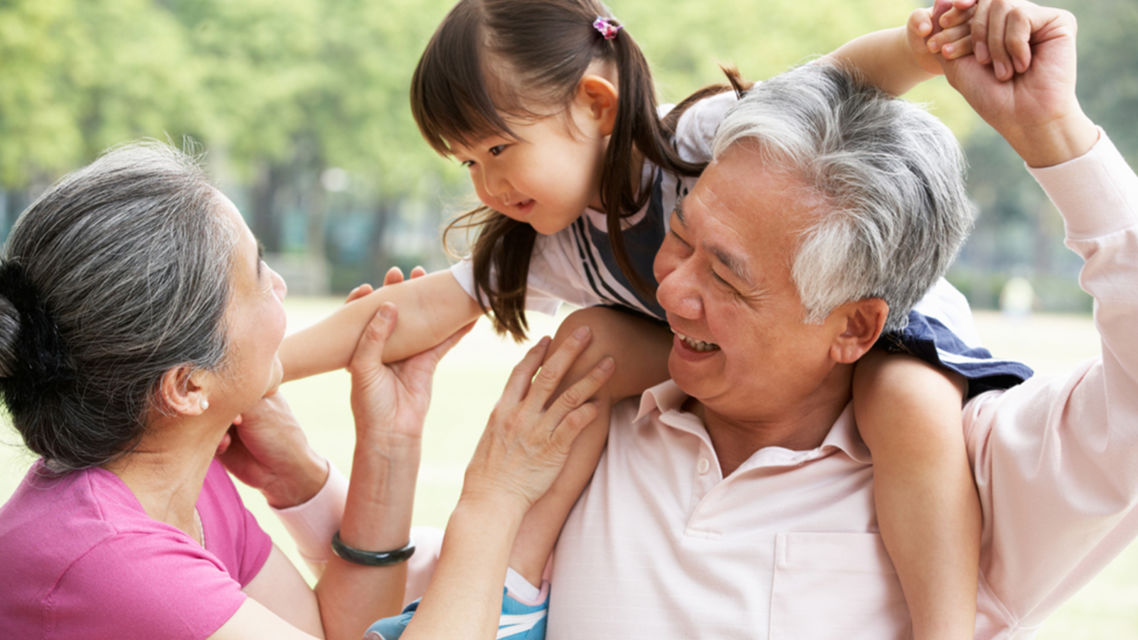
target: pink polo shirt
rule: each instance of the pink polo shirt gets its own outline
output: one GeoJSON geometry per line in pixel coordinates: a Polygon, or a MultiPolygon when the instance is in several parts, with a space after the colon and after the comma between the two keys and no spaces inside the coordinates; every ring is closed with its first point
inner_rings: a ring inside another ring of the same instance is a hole
{"type": "Polygon", "coordinates": [[[217,461],[212,462],[196,505],[204,528],[205,549],[175,527],[150,519],[128,487],[113,473],[97,468],[56,476],[44,475],[42,462],[35,463],[0,513],[0,638],[72,640],[78,638],[197,640],[207,638],[235,613],[247,596],[241,590],[259,573],[271,550],[271,541],[243,505],[232,481],[217,461]]]}
{"type": "MultiPolygon", "coordinates": [[[[561,535],[554,561],[548,633],[550,640],[574,638],[844,638],[906,638],[910,624],[900,587],[879,535],[873,506],[871,462],[847,407],[819,448],[803,452],[771,447],[759,450],[725,478],[705,428],[697,417],[682,410],[686,395],[670,381],[614,408],[607,449],[561,535]]],[[[1104,133],[1090,153],[1061,165],[1032,172],[1065,216],[1069,246],[1086,260],[1080,282],[1096,299],[1096,322],[1103,339],[1103,355],[1062,378],[1036,377],[1007,391],[982,393],[964,407],[965,436],[982,504],[983,522],[977,638],[1030,638],[1045,618],[1138,536],[1138,179],[1104,133]]]]}
{"type": "MultiPolygon", "coordinates": [[[[805,452],[771,447],[757,452],[725,479],[701,421],[681,409],[685,394],[669,381],[614,408],[608,444],[590,484],[572,512],[558,543],[552,579],[548,633],[549,640],[609,638],[701,638],[882,639],[906,637],[910,623],[897,580],[879,536],[873,506],[870,461],[846,408],[820,447],[805,452]]],[[[1138,536],[1138,274],[1138,178],[1102,132],[1100,140],[1088,154],[1059,166],[1031,171],[1065,217],[1068,245],[1086,259],[1080,283],[1096,300],[1095,320],[1103,340],[1102,355],[1062,377],[1036,376],[1013,389],[976,395],[964,408],[965,437],[981,501],[983,525],[976,639],[1031,638],[1047,616],[1138,536]]],[[[309,503],[281,515],[294,531],[308,534],[307,547],[315,549],[338,527],[343,480],[338,478],[309,503]]],[[[426,555],[412,573],[420,589],[438,554],[426,555]]]]}

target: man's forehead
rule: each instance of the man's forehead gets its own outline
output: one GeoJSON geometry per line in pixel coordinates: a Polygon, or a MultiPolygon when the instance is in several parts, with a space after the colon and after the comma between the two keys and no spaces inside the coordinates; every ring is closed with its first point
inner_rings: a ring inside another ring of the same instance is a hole
{"type": "Polygon", "coordinates": [[[684,198],[677,201],[674,212],[681,225],[686,227],[693,222],[703,228],[698,236],[690,239],[698,244],[737,278],[747,284],[753,284],[753,274],[749,264],[748,245],[738,241],[741,236],[737,232],[741,229],[731,229],[740,222],[746,223],[745,218],[739,221],[736,211],[728,209],[733,205],[720,198],[713,189],[702,189],[696,188],[684,198]]]}

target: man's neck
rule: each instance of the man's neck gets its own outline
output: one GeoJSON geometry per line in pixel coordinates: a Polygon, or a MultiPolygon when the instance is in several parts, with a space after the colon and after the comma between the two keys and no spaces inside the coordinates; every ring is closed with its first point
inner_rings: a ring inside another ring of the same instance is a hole
{"type": "Polygon", "coordinates": [[[769,447],[780,447],[793,450],[809,450],[820,446],[852,397],[851,378],[852,368],[840,367],[821,385],[792,405],[769,411],[728,410],[710,407],[692,398],[686,407],[702,419],[710,437],[724,476],[729,475],[757,451],[769,447]]]}

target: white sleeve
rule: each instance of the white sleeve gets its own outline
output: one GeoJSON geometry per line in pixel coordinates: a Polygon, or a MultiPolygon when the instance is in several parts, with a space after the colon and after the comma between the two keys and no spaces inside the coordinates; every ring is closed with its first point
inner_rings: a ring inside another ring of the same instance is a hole
{"type": "MultiPolygon", "coordinates": [[[[535,249],[530,265],[530,271],[527,277],[526,310],[537,311],[551,315],[555,313],[563,300],[550,292],[543,284],[539,270],[541,266],[540,256],[544,254],[538,251],[535,243],[535,249]]],[[[479,299],[475,294],[475,288],[472,261],[468,256],[451,266],[450,271],[464,291],[473,299],[479,299]]],[[[481,302],[488,307],[487,299],[483,297],[481,302]]]]}
{"type": "Polygon", "coordinates": [[[966,438],[983,511],[981,604],[986,592],[1000,604],[987,612],[997,611],[1019,629],[1035,626],[1101,569],[1138,535],[1138,330],[1138,178],[1103,133],[1100,140],[1088,154],[1057,166],[1031,171],[1064,216],[1068,245],[1085,259],[1079,282],[1095,298],[1095,321],[1102,340],[1102,355],[1065,377],[1032,379],[1005,392],[982,393],[965,407],[966,438]]]}
{"type": "Polygon", "coordinates": [[[331,540],[334,533],[339,530],[346,502],[348,481],[338,469],[328,461],[329,473],[324,485],[312,498],[302,504],[282,509],[272,509],[295,542],[299,553],[316,577],[321,575],[331,555],[331,540]]]}

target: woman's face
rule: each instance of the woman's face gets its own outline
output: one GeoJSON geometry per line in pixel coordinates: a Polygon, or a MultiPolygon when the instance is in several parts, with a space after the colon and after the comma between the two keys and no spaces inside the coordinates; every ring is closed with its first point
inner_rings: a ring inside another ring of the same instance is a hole
{"type": "Polygon", "coordinates": [[[229,353],[220,373],[234,394],[235,407],[238,412],[247,408],[277,387],[281,383],[283,370],[277,354],[284,335],[286,322],[283,300],[286,294],[286,287],[282,278],[264,263],[259,246],[252,233],[231,201],[219,192],[218,214],[225,217],[236,235],[236,239],[230,269],[230,298],[226,314],[229,343],[229,353]]]}

